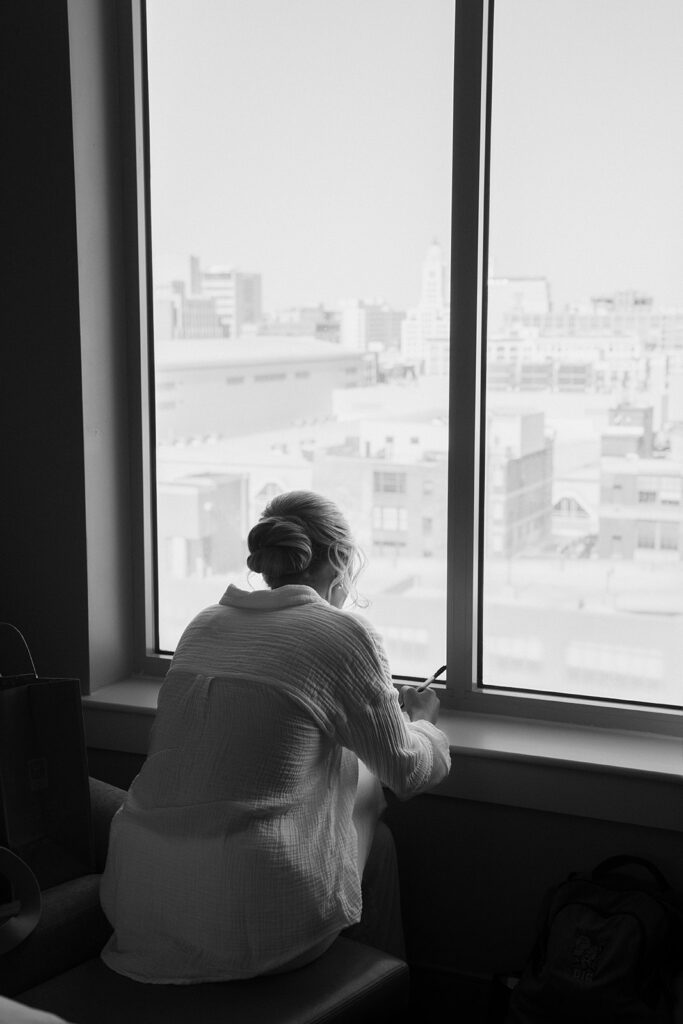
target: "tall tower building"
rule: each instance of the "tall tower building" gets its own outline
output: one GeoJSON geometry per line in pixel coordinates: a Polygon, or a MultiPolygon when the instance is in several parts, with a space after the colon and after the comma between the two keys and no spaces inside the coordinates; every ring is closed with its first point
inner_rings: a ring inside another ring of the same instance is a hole
{"type": "Polygon", "coordinates": [[[420,301],[420,309],[442,310],[449,305],[450,279],[447,272],[448,268],[444,261],[441,247],[436,239],[430,245],[422,267],[422,281],[420,301]]]}
{"type": "Polygon", "coordinates": [[[450,283],[449,268],[445,261],[438,241],[434,240],[430,246],[422,265],[420,301],[417,306],[409,310],[402,325],[401,338],[401,351],[404,359],[414,364],[419,371],[428,375],[448,375],[450,328],[450,283]]]}

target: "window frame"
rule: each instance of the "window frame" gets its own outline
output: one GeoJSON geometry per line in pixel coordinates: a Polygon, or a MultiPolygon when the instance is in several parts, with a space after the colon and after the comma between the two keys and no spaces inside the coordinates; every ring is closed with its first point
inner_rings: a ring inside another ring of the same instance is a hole
{"type": "MultiPolygon", "coordinates": [[[[479,686],[482,657],[478,626],[482,618],[483,504],[485,404],[482,385],[486,372],[486,334],[491,101],[494,0],[456,0],[454,77],[449,456],[448,472],[447,661],[450,668],[444,685],[436,687],[444,707],[461,713],[641,732],[683,737],[683,710],[479,686]]],[[[128,242],[128,331],[131,342],[131,424],[135,525],[132,549],[132,570],[134,574],[137,666],[142,675],[159,678],[167,672],[171,655],[158,653],[154,393],[148,101],[147,97],[145,0],[129,0],[120,7],[119,34],[121,61],[121,122],[124,157],[124,201],[128,242]]],[[[398,684],[408,677],[395,677],[398,684]]]]}
{"type": "Polygon", "coordinates": [[[166,674],[172,656],[159,652],[156,514],[155,405],[154,371],[149,154],[149,121],[147,92],[146,25],[145,0],[127,0],[118,6],[119,92],[120,137],[122,154],[123,226],[127,258],[125,266],[126,305],[130,387],[128,393],[132,508],[131,559],[134,628],[133,663],[135,674],[159,679],[166,674]]]}
{"type": "Polygon", "coordinates": [[[448,574],[447,578],[448,668],[447,688],[440,694],[443,706],[461,712],[674,736],[683,736],[683,711],[665,707],[480,686],[482,658],[479,624],[482,619],[483,518],[484,497],[486,337],[491,110],[492,96],[494,0],[456,0],[454,81],[450,408],[448,495],[449,501],[448,574]]]}

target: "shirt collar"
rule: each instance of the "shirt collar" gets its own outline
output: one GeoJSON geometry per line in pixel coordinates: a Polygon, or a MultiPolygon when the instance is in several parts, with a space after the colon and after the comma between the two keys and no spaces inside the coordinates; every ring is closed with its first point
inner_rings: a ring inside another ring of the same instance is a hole
{"type": "Polygon", "coordinates": [[[300,605],[323,602],[323,598],[311,587],[304,585],[286,585],[274,590],[261,590],[247,591],[230,584],[221,598],[219,603],[224,606],[241,608],[251,610],[273,610],[300,605]]]}

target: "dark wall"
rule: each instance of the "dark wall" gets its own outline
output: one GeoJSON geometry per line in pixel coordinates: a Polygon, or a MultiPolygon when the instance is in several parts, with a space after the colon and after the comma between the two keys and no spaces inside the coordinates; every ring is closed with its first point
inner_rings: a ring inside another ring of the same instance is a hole
{"type": "Polygon", "coordinates": [[[569,872],[592,869],[601,859],[624,852],[652,859],[679,890],[683,892],[683,834],[569,815],[427,795],[404,802],[391,799],[386,816],[397,845],[402,896],[402,904],[409,958],[415,965],[475,976],[509,975],[522,968],[538,928],[541,900],[549,887],[563,880],[569,872]]]}
{"type": "Polygon", "coordinates": [[[88,748],[87,753],[89,774],[93,777],[109,783],[123,789],[128,789],[134,778],[140,770],[145,760],[145,756],[129,752],[107,750],[95,748],[88,748]]]}
{"type": "Polygon", "coordinates": [[[0,374],[2,514],[0,533],[0,619],[15,623],[26,635],[39,673],[88,678],[88,629],[83,437],[78,275],[68,32],[66,0],[5,2],[0,19],[0,62],[3,100],[2,179],[4,271],[0,315],[2,366],[0,374]]]}

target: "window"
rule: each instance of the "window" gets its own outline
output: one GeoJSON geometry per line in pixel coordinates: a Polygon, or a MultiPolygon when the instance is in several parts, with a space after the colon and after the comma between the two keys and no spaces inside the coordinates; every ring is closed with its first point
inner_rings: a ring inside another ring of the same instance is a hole
{"type": "Polygon", "coordinates": [[[679,551],[680,528],[680,524],[664,522],[660,524],[660,546],[662,550],[675,551],[679,551]]]}
{"type": "Polygon", "coordinates": [[[567,667],[577,686],[587,693],[604,694],[606,690],[619,693],[626,689],[633,700],[641,700],[643,687],[654,699],[662,686],[663,662],[661,651],[654,649],[643,649],[626,643],[617,645],[592,642],[572,642],[566,654],[567,667]]]}
{"type": "Polygon", "coordinates": [[[681,504],[681,494],[683,482],[683,475],[673,478],[663,478],[659,497],[662,505],[677,506],[681,504]]]}
{"type": "Polygon", "coordinates": [[[584,519],[588,517],[588,514],[584,507],[574,497],[565,497],[554,503],[553,512],[559,516],[570,518],[577,518],[584,519]]]}
{"type": "MultiPolygon", "coordinates": [[[[383,471],[374,473],[374,489],[375,493],[397,493],[404,494],[406,491],[406,483],[407,475],[404,473],[383,471]]],[[[391,443],[391,439],[387,439],[387,443],[391,443]]]]}
{"type": "Polygon", "coordinates": [[[397,531],[406,532],[408,529],[408,520],[407,509],[394,506],[374,506],[373,511],[373,524],[376,529],[383,531],[397,531]]]}
{"type": "MultiPolygon", "coordinates": [[[[302,295],[293,311],[284,293],[276,310],[264,305],[269,288],[253,289],[255,278],[275,280],[245,243],[245,253],[191,256],[191,246],[169,243],[168,252],[183,251],[200,294],[214,260],[239,259],[221,298],[230,325],[218,357],[229,362],[241,340],[240,361],[278,346],[293,370],[304,349],[297,325],[305,324],[306,346],[317,345],[312,373],[334,381],[334,401],[304,410],[287,405],[297,386],[272,389],[274,409],[260,408],[237,388],[225,404],[235,419],[214,457],[213,507],[239,510],[232,548],[209,582],[214,587],[235,573],[244,555],[244,526],[260,510],[266,471],[276,492],[292,486],[283,440],[277,453],[272,445],[284,421],[300,430],[300,444],[288,436],[288,454],[311,467],[311,485],[346,503],[355,525],[363,494],[360,538],[378,558],[367,570],[377,627],[386,635],[397,675],[425,674],[423,659],[447,643],[449,700],[462,708],[599,723],[615,721],[609,704],[623,705],[631,721],[643,722],[649,705],[682,706],[676,667],[682,653],[674,611],[683,577],[679,548],[680,522],[652,525],[646,518],[659,490],[639,485],[645,477],[671,477],[657,465],[672,458],[659,394],[664,393],[666,359],[650,379],[646,353],[654,341],[664,349],[680,327],[681,233],[673,230],[681,203],[676,175],[664,172],[666,188],[648,188],[654,167],[670,168],[671,125],[677,125],[673,96],[654,63],[629,59],[643,25],[635,3],[598,31],[592,20],[606,15],[586,0],[509,0],[493,4],[461,3],[453,33],[454,4],[418,4],[424,33],[433,8],[450,14],[434,37],[433,71],[450,68],[424,102],[441,136],[451,113],[443,98],[455,73],[453,234],[451,254],[449,201],[440,203],[437,240],[418,259],[416,296],[403,298],[400,346],[392,345],[411,372],[379,374],[358,304],[327,309],[325,341],[314,332],[322,317],[302,295]],[[650,132],[649,163],[643,163],[626,124],[633,89],[650,132]],[[236,430],[267,440],[271,462],[260,469],[250,442],[239,451],[236,430]],[[361,386],[344,389],[350,347],[366,356],[361,386]],[[640,273],[643,288],[658,294],[645,305],[629,281],[640,273]],[[408,628],[426,629],[424,643],[398,642],[408,628]],[[655,580],[648,576],[651,555],[664,553],[655,580]],[[241,273],[255,293],[240,305],[241,273]],[[592,638],[597,628],[605,631],[598,653],[592,638]],[[596,172],[596,151],[611,174],[596,172]],[[627,252],[640,253],[640,264],[629,267],[627,252]],[[421,470],[428,461],[435,479],[423,479],[421,470]],[[582,224],[592,240],[588,259],[582,224]],[[401,622],[392,618],[402,598],[401,622]],[[624,190],[609,190],[617,176],[624,190]]],[[[165,97],[163,43],[174,35],[162,0],[148,0],[152,235],[174,234],[154,204],[173,162],[163,157],[177,146],[177,132],[162,138],[164,102],[172,108],[186,81],[165,97]]],[[[664,15],[648,9],[647,30],[654,52],[675,35],[666,21],[682,15],[668,4],[664,15]]],[[[269,134],[257,77],[245,77],[254,141],[269,134]]],[[[203,102],[185,150],[208,177],[218,173],[198,156],[202,130],[230,113],[212,119],[203,102]]],[[[383,40],[395,7],[368,0],[369,30],[383,40]]],[[[193,3],[193,30],[183,37],[189,56],[203,52],[198,26],[207,24],[193,3]]],[[[169,607],[166,650],[193,609],[169,607]]],[[[270,77],[287,76],[277,59],[281,40],[259,56],[270,77]]],[[[280,228],[266,169],[255,161],[273,227],[280,228]]],[[[156,457],[174,475],[185,471],[176,444],[156,457]]],[[[312,220],[324,216],[314,173],[306,182],[312,220]]],[[[659,515],[676,515],[681,483],[675,482],[659,515]]],[[[451,138],[429,166],[451,169],[451,138]]],[[[312,23],[322,8],[339,20],[339,5],[315,2],[310,9],[312,23]]],[[[391,176],[378,172],[367,194],[379,197],[391,176]]],[[[208,97],[215,63],[203,63],[202,96],[208,97]]],[[[287,159],[282,172],[294,187],[302,168],[287,159]]],[[[408,88],[418,85],[413,53],[404,66],[408,88]]],[[[241,152],[258,157],[262,151],[245,137],[241,152]]],[[[284,110],[286,128],[295,131],[293,111],[284,110]]],[[[242,210],[257,208],[236,189],[242,210]]],[[[420,193],[444,196],[442,187],[419,188],[420,193]]],[[[404,137],[394,124],[384,140],[404,137]]],[[[230,96],[244,95],[235,81],[230,96]]],[[[216,543],[202,547],[216,557],[216,543]]]]}
{"type": "MultiPolygon", "coordinates": [[[[642,50],[644,1],[621,6],[618,20],[610,20],[611,5],[580,0],[506,0],[488,8],[490,40],[482,74],[490,74],[484,141],[488,157],[479,166],[484,221],[479,223],[479,282],[486,278],[485,332],[481,334],[483,452],[471,485],[482,484],[486,500],[480,528],[481,559],[472,602],[482,653],[473,648],[472,684],[496,693],[510,689],[575,698],[683,706],[677,662],[683,652],[679,622],[683,564],[677,553],[680,525],[654,521],[663,518],[663,481],[675,464],[661,440],[677,432],[662,402],[669,370],[676,358],[660,317],[672,326],[683,307],[683,242],[672,221],[654,224],[671,203],[681,224],[683,202],[675,185],[675,167],[683,171],[683,132],[677,131],[677,156],[671,159],[667,125],[675,121],[675,104],[666,75],[650,62],[632,76],[632,55],[642,50]],[[541,661],[513,667],[499,653],[509,636],[535,639],[541,661]],[[647,157],[635,139],[627,143],[630,99],[638,94],[648,137],[647,157]],[[496,357],[513,360],[512,388],[500,391],[500,370],[488,381],[496,357]],[[659,384],[652,376],[652,345],[667,351],[659,384]],[[512,336],[526,351],[526,367],[507,341],[512,336]],[[623,243],[626,236],[631,252],[651,253],[645,261],[632,259],[623,243]],[[530,366],[547,369],[547,376],[527,372],[530,366]],[[661,181],[653,167],[667,167],[661,181]]],[[[647,25],[647,39],[658,44],[683,28],[683,13],[667,2],[647,25]]],[[[466,326],[456,323],[456,337],[464,338],[466,326]]],[[[468,330],[476,336],[475,308],[468,330]]],[[[465,357],[455,371],[462,381],[465,357]]],[[[476,387],[477,366],[468,379],[476,387]]]]}
{"type": "Polygon", "coordinates": [[[396,674],[420,677],[446,655],[446,577],[448,414],[448,366],[438,348],[448,347],[452,165],[453,50],[455,7],[453,0],[401,4],[369,0],[356,10],[333,0],[257,0],[146,0],[151,280],[155,370],[183,385],[183,405],[174,418],[170,409],[156,431],[156,550],[159,648],[171,652],[191,615],[217,599],[226,584],[262,585],[245,570],[247,533],[271,494],[301,487],[319,491],[338,501],[371,558],[359,584],[371,603],[366,613],[385,637],[396,674]],[[424,551],[419,499],[426,463],[430,466],[432,534],[424,551]],[[422,629],[425,643],[405,640],[422,629]]]}
{"type": "Polygon", "coordinates": [[[637,522],[636,527],[637,539],[636,543],[638,548],[655,549],[655,522],[645,522],[637,522]]]}

